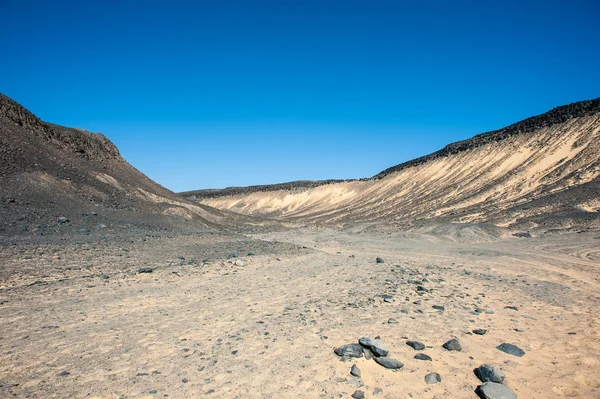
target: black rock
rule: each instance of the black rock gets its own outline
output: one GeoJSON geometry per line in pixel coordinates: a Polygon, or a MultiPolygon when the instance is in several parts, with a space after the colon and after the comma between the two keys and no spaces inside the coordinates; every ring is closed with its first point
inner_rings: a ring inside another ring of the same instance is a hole
{"type": "Polygon", "coordinates": [[[376,356],[375,361],[382,366],[389,369],[399,369],[403,367],[405,365],[401,362],[387,357],[377,357],[376,356]]]}
{"type": "Polygon", "coordinates": [[[361,378],[361,372],[359,368],[355,365],[354,364],[351,368],[350,374],[353,376],[361,378]]]}
{"type": "Polygon", "coordinates": [[[138,268],[138,273],[152,273],[153,271],[153,269],[149,267],[144,267],[139,269],[138,268]]]}
{"type": "Polygon", "coordinates": [[[416,341],[407,341],[406,344],[416,350],[421,350],[425,349],[425,345],[423,343],[416,341]]]}
{"type": "Polygon", "coordinates": [[[513,356],[521,357],[525,355],[525,352],[521,349],[515,345],[507,343],[503,343],[495,348],[499,350],[508,354],[515,355],[513,356]]]}
{"type": "Polygon", "coordinates": [[[458,340],[456,339],[452,339],[442,345],[444,348],[449,351],[462,351],[462,347],[458,340]]]}
{"type": "Polygon", "coordinates": [[[512,392],[509,388],[502,384],[491,382],[486,382],[479,386],[478,386],[475,392],[482,399],[517,399],[517,395],[512,392]]]}
{"type": "Polygon", "coordinates": [[[67,371],[63,371],[59,373],[58,376],[63,377],[69,376],[70,374],[71,373],[67,371]]]}
{"type": "Polygon", "coordinates": [[[473,370],[474,374],[483,382],[490,382],[503,383],[505,377],[503,373],[500,368],[489,364],[484,364],[473,370]]]}
{"type": "Polygon", "coordinates": [[[440,311],[444,311],[445,309],[445,307],[440,305],[433,305],[432,308],[440,311]]]}
{"type": "Polygon", "coordinates": [[[340,357],[355,358],[359,358],[363,356],[363,347],[358,344],[348,344],[334,349],[334,353],[340,357]]]}
{"type": "Polygon", "coordinates": [[[357,399],[364,399],[365,397],[364,392],[360,390],[356,390],[351,396],[352,398],[357,399]]]}
{"type": "Polygon", "coordinates": [[[432,361],[432,358],[428,355],[423,353],[419,353],[415,355],[414,358],[418,360],[428,361],[432,361]]]}
{"type": "Polygon", "coordinates": [[[441,378],[440,374],[436,372],[434,372],[427,374],[425,377],[425,382],[428,384],[435,384],[439,382],[441,382],[441,378]]]}
{"type": "Polygon", "coordinates": [[[383,263],[385,262],[384,259],[380,258],[382,257],[377,257],[376,259],[376,263],[383,263]]]}
{"type": "Polygon", "coordinates": [[[382,342],[377,339],[373,339],[365,337],[359,338],[359,344],[368,349],[377,357],[383,357],[387,356],[389,352],[386,346],[382,342]]]}
{"type": "Polygon", "coordinates": [[[483,329],[476,329],[472,331],[474,334],[481,335],[485,335],[487,332],[487,330],[483,329]]]}

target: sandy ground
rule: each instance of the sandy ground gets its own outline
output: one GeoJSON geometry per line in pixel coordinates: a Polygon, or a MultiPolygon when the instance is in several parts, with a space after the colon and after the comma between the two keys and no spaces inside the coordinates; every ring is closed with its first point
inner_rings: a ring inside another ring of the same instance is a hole
{"type": "Polygon", "coordinates": [[[0,397],[39,398],[279,398],[284,397],[345,398],[360,388],[369,399],[377,387],[381,398],[476,398],[474,390],[478,383],[472,369],[486,362],[502,367],[509,387],[522,398],[600,397],[600,332],[598,311],[600,303],[600,232],[469,243],[410,233],[377,234],[307,229],[257,235],[253,237],[190,236],[79,243],[6,243],[0,247],[0,397]],[[365,358],[344,362],[332,352],[335,347],[356,341],[363,336],[380,336],[394,358],[406,364],[400,371],[390,371],[365,358]],[[415,351],[405,344],[408,339],[423,342],[433,362],[414,360],[415,351]],[[512,356],[495,349],[502,342],[513,343],[527,352],[523,357],[512,356]],[[462,352],[447,352],[441,344],[454,337],[464,346],[462,352]],[[427,386],[424,376],[438,371],[443,381],[427,386]],[[425,278],[430,292],[419,294],[414,287],[425,278]],[[356,380],[348,373],[354,363],[362,370],[362,377],[356,380]],[[137,274],[139,267],[154,267],[153,273],[137,274]],[[476,327],[489,330],[485,335],[470,334],[476,327]],[[393,303],[383,302],[384,295],[393,296],[393,303]],[[432,308],[433,304],[445,306],[444,312],[432,308]],[[385,259],[385,263],[375,263],[376,255],[385,259]],[[230,252],[239,256],[228,262],[230,252]]]}

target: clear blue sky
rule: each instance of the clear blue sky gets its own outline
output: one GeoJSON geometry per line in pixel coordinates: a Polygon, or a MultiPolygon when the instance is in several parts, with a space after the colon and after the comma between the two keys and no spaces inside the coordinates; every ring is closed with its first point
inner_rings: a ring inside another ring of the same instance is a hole
{"type": "Polygon", "coordinates": [[[132,0],[48,1],[0,0],[0,91],[18,101],[46,121],[106,133],[129,162],[156,181],[175,191],[241,185],[274,183],[300,179],[352,178],[371,176],[388,167],[438,149],[448,143],[503,126],[563,104],[600,96],[600,1],[393,1],[313,0],[175,1],[132,0]]]}

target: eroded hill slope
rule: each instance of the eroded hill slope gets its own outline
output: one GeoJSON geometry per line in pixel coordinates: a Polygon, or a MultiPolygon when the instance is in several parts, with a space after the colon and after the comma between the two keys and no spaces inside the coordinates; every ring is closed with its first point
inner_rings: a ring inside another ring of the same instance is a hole
{"type": "Polygon", "coordinates": [[[4,95],[0,94],[0,236],[8,236],[16,234],[47,234],[73,232],[93,232],[98,229],[127,229],[133,227],[162,230],[166,229],[205,228],[218,227],[228,224],[231,215],[204,205],[191,203],[156,183],[140,172],[123,159],[115,145],[103,135],[43,122],[21,105],[4,95]],[[68,222],[58,223],[58,217],[66,217],[68,222]]]}
{"type": "Polygon", "coordinates": [[[295,187],[281,189],[253,187],[246,189],[190,192],[182,195],[204,204],[249,215],[260,215],[287,220],[323,224],[343,224],[361,222],[386,222],[405,225],[424,220],[463,222],[489,222],[501,226],[537,227],[556,227],[583,226],[597,223],[600,204],[600,98],[556,108],[548,113],[525,120],[500,130],[479,135],[465,141],[454,143],[435,153],[388,169],[370,179],[352,181],[313,183],[313,187],[295,187]]]}

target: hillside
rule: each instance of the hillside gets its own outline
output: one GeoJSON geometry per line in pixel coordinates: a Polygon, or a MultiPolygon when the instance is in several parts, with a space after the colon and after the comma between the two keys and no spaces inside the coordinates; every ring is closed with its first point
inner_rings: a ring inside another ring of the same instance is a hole
{"type": "Polygon", "coordinates": [[[291,221],[339,225],[370,222],[409,225],[424,221],[492,223],[496,225],[523,228],[558,228],[597,225],[600,204],[600,98],[558,107],[544,114],[527,119],[502,129],[478,135],[468,140],[451,144],[432,154],[386,169],[372,178],[352,181],[338,181],[312,182],[305,184],[265,186],[183,193],[183,197],[208,205],[249,215],[259,215],[291,221]]]}
{"type": "Polygon", "coordinates": [[[191,229],[209,229],[225,225],[231,216],[204,205],[191,204],[148,178],[123,159],[115,145],[103,135],[43,122],[32,113],[16,102],[0,93],[0,236],[10,236],[15,234],[42,235],[61,233],[93,233],[100,230],[107,231],[139,228],[152,230],[191,229]],[[69,221],[58,223],[58,217],[65,217],[69,221]]]}

